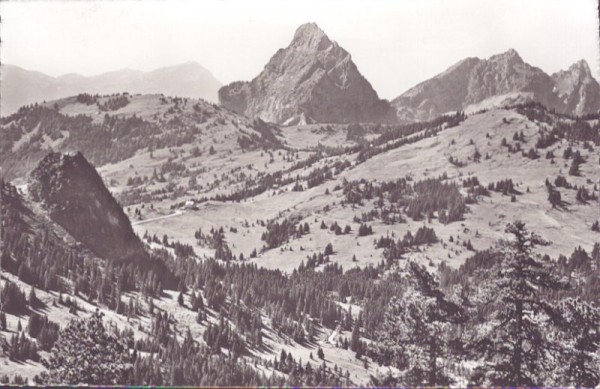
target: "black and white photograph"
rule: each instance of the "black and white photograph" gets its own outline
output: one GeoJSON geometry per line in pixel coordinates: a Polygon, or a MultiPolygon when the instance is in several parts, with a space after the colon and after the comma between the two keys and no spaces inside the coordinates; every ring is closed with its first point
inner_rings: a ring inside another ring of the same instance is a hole
{"type": "Polygon", "coordinates": [[[251,0],[161,0],[26,1],[0,1],[0,386],[408,388],[555,387],[600,388],[600,3],[596,0],[251,0]]]}

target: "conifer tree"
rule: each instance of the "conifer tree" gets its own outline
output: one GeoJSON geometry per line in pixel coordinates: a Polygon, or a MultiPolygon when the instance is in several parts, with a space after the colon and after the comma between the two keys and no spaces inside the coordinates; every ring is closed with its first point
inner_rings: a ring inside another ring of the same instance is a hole
{"type": "Polygon", "coordinates": [[[39,301],[36,295],[34,286],[32,285],[30,289],[29,297],[28,300],[29,304],[31,307],[35,307],[38,305],[39,301]]]}
{"type": "Polygon", "coordinates": [[[549,260],[539,257],[534,250],[536,246],[546,244],[539,236],[527,230],[523,222],[518,221],[507,226],[506,230],[511,236],[511,240],[501,242],[499,249],[502,258],[490,272],[491,291],[500,305],[496,310],[492,318],[493,326],[485,326],[490,329],[479,337],[475,345],[475,350],[482,353],[487,363],[479,368],[473,378],[476,383],[484,382],[493,385],[516,386],[535,386],[546,382],[549,366],[545,364],[551,343],[547,336],[548,332],[549,319],[553,313],[552,306],[542,297],[546,290],[562,289],[565,285],[552,273],[549,260]]]}
{"type": "Polygon", "coordinates": [[[556,368],[551,381],[563,386],[584,387],[597,387],[600,383],[600,372],[598,368],[600,364],[600,309],[579,299],[568,298],[561,301],[556,307],[554,318],[557,324],[553,334],[556,343],[554,355],[559,356],[555,360],[556,368]]]}
{"type": "Polygon", "coordinates": [[[52,384],[124,385],[129,384],[132,362],[127,346],[114,334],[106,330],[104,326],[101,313],[97,312],[87,319],[72,320],[68,326],[59,332],[59,337],[51,351],[51,356],[43,363],[49,371],[44,377],[47,382],[52,384]]]}
{"type": "Polygon", "coordinates": [[[356,352],[360,346],[360,322],[361,321],[357,320],[354,325],[354,327],[352,331],[350,344],[349,346],[351,350],[356,352]]]}
{"type": "Polygon", "coordinates": [[[437,280],[422,266],[412,262],[408,264],[408,270],[403,278],[408,285],[402,295],[393,297],[387,308],[382,329],[377,333],[378,345],[375,351],[380,361],[387,365],[393,365],[402,371],[401,382],[407,385],[428,385],[432,386],[447,385],[451,383],[450,379],[444,371],[441,361],[450,359],[453,355],[452,340],[449,334],[452,324],[463,323],[466,319],[462,307],[448,299],[440,289],[437,280]]]}

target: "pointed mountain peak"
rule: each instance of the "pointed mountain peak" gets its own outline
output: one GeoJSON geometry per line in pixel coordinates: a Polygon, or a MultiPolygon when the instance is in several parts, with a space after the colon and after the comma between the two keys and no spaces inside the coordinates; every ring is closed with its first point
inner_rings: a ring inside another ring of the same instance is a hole
{"type": "Polygon", "coordinates": [[[308,23],[300,26],[296,31],[290,45],[277,51],[271,58],[259,75],[249,82],[236,82],[219,89],[219,102],[226,108],[249,117],[287,125],[306,122],[325,123],[370,122],[387,122],[396,120],[388,102],[380,99],[368,81],[360,74],[349,53],[332,40],[314,23],[308,23]]]}
{"type": "Polygon", "coordinates": [[[570,70],[579,70],[582,75],[589,76],[591,77],[591,71],[589,66],[586,60],[585,59],[581,59],[581,60],[573,64],[569,69],[570,70]]]}
{"type": "Polygon", "coordinates": [[[325,35],[324,31],[315,23],[313,22],[309,22],[311,23],[307,23],[303,24],[297,28],[294,38],[296,38],[304,36],[320,36],[325,35]]]}
{"type": "Polygon", "coordinates": [[[511,48],[510,49],[503,53],[495,55],[491,57],[490,56],[490,61],[503,61],[509,63],[521,63],[525,62],[523,60],[515,49],[511,48]]]}
{"type": "Polygon", "coordinates": [[[588,64],[586,60],[582,59],[571,65],[568,69],[559,71],[553,74],[552,77],[557,80],[564,80],[570,78],[575,80],[594,79],[592,73],[588,64]]]}
{"type": "Polygon", "coordinates": [[[320,50],[324,49],[330,46],[332,42],[330,40],[322,29],[315,23],[305,23],[298,28],[295,33],[294,37],[292,41],[292,46],[300,46],[315,47],[320,50]]]}

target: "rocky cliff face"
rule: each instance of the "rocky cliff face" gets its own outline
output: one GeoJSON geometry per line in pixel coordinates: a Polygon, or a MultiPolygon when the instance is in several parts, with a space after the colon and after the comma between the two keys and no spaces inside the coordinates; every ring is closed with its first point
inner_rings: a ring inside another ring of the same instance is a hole
{"type": "Polygon", "coordinates": [[[229,109],[252,118],[258,117],[263,120],[283,124],[292,124],[317,122],[328,123],[367,122],[382,122],[394,120],[394,114],[387,101],[379,99],[369,82],[360,74],[349,53],[332,40],[314,23],[301,25],[296,32],[292,41],[287,48],[278,50],[258,76],[250,82],[235,82],[219,89],[219,99],[222,105],[229,109]]]}
{"type": "Polygon", "coordinates": [[[468,58],[456,64],[439,75],[429,80],[419,84],[392,101],[392,105],[397,109],[398,117],[403,121],[409,121],[428,120],[446,112],[456,111],[458,107],[462,107],[462,103],[467,99],[470,75],[474,68],[480,61],[476,58],[468,58]]]}
{"type": "Polygon", "coordinates": [[[600,109],[598,84],[593,78],[584,60],[576,64],[568,70],[549,76],[541,70],[524,62],[517,52],[512,49],[506,52],[486,59],[470,58],[461,61],[444,72],[419,84],[392,101],[392,105],[397,109],[399,118],[406,121],[419,120],[428,120],[447,112],[466,109],[471,106],[499,105],[527,101],[537,101],[560,112],[579,115],[596,112],[600,109]]]}
{"type": "Polygon", "coordinates": [[[119,205],[104,185],[101,178],[95,169],[80,152],[68,154],[49,153],[31,173],[29,190],[33,200],[41,203],[47,209],[52,220],[61,226],[78,241],[82,243],[95,254],[102,258],[121,260],[138,254],[143,255],[143,245],[133,230],[129,220],[119,205]]]}
{"type": "Polygon", "coordinates": [[[598,112],[600,109],[600,86],[596,80],[592,76],[589,66],[585,60],[581,60],[571,66],[568,70],[560,71],[552,75],[554,83],[554,92],[558,98],[558,105],[560,112],[568,112],[577,115],[584,115],[589,113],[598,112]]]}

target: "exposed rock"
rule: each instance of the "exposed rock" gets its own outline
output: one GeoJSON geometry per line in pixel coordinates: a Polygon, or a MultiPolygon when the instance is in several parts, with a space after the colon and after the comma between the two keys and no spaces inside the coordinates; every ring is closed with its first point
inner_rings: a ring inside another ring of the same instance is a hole
{"type": "Polygon", "coordinates": [[[572,65],[568,70],[560,71],[552,75],[555,85],[554,93],[556,93],[559,99],[558,106],[560,106],[560,111],[572,113],[576,115],[584,115],[590,113],[597,112],[600,108],[600,86],[596,80],[592,76],[589,66],[584,59],[572,65]]]}
{"type": "Polygon", "coordinates": [[[122,209],[105,186],[101,178],[95,169],[84,157],[80,152],[66,154],[54,153],[48,154],[31,173],[29,190],[34,201],[43,203],[53,221],[61,226],[78,241],[83,244],[98,256],[107,259],[124,259],[134,255],[143,253],[143,245],[133,230],[127,217],[122,209]]]}
{"type": "Polygon", "coordinates": [[[360,74],[349,53],[332,40],[314,23],[308,23],[298,28],[291,43],[287,48],[278,50],[258,76],[250,82],[235,82],[219,89],[219,99],[222,105],[229,109],[252,118],[258,117],[263,120],[283,124],[316,123],[379,122],[393,121],[395,118],[388,102],[380,99],[368,81],[360,74]]]}
{"type": "Polygon", "coordinates": [[[398,112],[399,119],[404,121],[427,120],[448,112],[467,109],[471,106],[485,107],[484,101],[490,105],[501,105],[527,101],[536,101],[559,112],[579,115],[596,112],[600,109],[600,93],[597,82],[593,79],[585,61],[581,61],[565,71],[556,73],[551,77],[540,69],[525,63],[515,50],[511,49],[504,53],[493,56],[488,59],[469,58],[461,61],[435,77],[419,84],[392,101],[398,112]]]}

